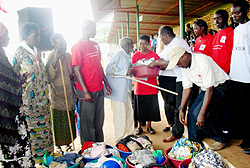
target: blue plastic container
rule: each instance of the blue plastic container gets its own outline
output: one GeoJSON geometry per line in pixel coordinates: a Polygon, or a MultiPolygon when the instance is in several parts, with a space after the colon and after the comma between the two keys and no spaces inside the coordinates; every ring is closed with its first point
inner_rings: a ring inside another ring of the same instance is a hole
{"type": "MultiPolygon", "coordinates": [[[[83,156],[83,160],[85,164],[92,161],[99,159],[101,157],[89,158],[83,156]]],[[[109,145],[106,145],[106,149],[113,149],[113,147],[109,145]]],[[[111,157],[112,155],[112,153],[109,154],[104,156],[107,157],[111,157]]]]}
{"type": "Polygon", "coordinates": [[[127,157],[133,153],[131,152],[127,152],[119,150],[116,146],[115,148],[118,152],[119,151],[121,158],[123,158],[125,161],[127,157]]]}

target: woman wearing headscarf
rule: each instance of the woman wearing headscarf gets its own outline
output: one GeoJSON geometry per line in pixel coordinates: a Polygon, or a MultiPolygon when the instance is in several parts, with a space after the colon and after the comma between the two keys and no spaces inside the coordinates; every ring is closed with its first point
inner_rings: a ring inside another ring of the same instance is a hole
{"type": "Polygon", "coordinates": [[[49,83],[49,92],[51,104],[50,110],[51,110],[53,137],[55,145],[60,150],[60,146],[67,145],[67,149],[71,148],[69,145],[71,142],[71,137],[68,119],[67,112],[67,108],[65,102],[65,97],[60,64],[59,59],[61,60],[65,86],[66,90],[69,110],[70,112],[71,126],[73,133],[73,138],[77,137],[76,136],[75,125],[74,114],[74,110],[76,102],[74,95],[71,78],[73,72],[72,67],[71,55],[68,53],[66,51],[67,44],[64,38],[61,34],[56,33],[51,36],[51,43],[54,48],[48,57],[46,65],[46,70],[48,75],[49,83]]]}
{"type": "Polygon", "coordinates": [[[40,42],[40,34],[38,25],[34,23],[29,22],[22,26],[21,35],[23,40],[17,49],[13,61],[14,70],[21,75],[25,82],[22,86],[23,96],[22,95],[23,102],[23,106],[25,113],[28,126],[30,133],[30,138],[32,150],[33,155],[36,163],[41,164],[43,156],[46,151],[52,152],[54,147],[53,144],[53,140],[51,130],[50,116],[49,107],[48,82],[47,73],[46,75],[45,67],[41,59],[41,53],[36,47],[40,42]]]}
{"type": "Polygon", "coordinates": [[[206,31],[208,31],[208,27],[207,23],[203,20],[201,19],[197,19],[193,24],[193,26],[194,32],[197,38],[195,42],[194,51],[194,53],[200,53],[204,54],[208,56],[212,56],[212,48],[213,36],[206,31]]]}
{"type": "Polygon", "coordinates": [[[20,167],[24,168],[29,167],[34,167],[34,161],[32,156],[30,143],[29,140],[29,135],[27,129],[27,125],[24,114],[24,110],[25,109],[21,108],[22,102],[22,94],[21,87],[22,83],[19,77],[14,71],[10,63],[9,62],[4,50],[3,47],[7,47],[9,42],[8,29],[0,22],[0,167],[4,167],[8,168],[15,167],[20,167]]]}

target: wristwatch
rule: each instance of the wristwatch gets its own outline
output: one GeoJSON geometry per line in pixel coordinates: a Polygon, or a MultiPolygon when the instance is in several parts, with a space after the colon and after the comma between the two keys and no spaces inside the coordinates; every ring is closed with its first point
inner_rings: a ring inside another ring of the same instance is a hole
{"type": "Polygon", "coordinates": [[[184,107],[180,106],[179,105],[178,110],[184,110],[184,107]]]}

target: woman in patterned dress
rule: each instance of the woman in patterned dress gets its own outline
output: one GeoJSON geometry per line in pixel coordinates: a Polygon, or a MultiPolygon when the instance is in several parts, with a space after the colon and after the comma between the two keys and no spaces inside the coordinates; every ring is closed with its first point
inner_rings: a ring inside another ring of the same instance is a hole
{"type": "Polygon", "coordinates": [[[31,148],[29,140],[29,135],[27,131],[27,125],[24,114],[23,108],[20,108],[22,103],[22,94],[21,87],[22,83],[18,75],[14,71],[6,56],[5,52],[3,48],[8,46],[9,40],[8,31],[6,27],[0,22],[0,167],[13,168],[21,167],[22,168],[34,167],[34,161],[31,152],[31,148]]]}
{"type": "Polygon", "coordinates": [[[28,128],[30,133],[30,138],[32,150],[32,153],[35,159],[35,162],[39,164],[42,162],[42,157],[46,151],[52,152],[54,147],[53,144],[53,140],[51,130],[50,116],[49,107],[48,84],[48,80],[44,65],[41,59],[41,53],[36,47],[40,42],[40,34],[39,30],[38,25],[34,23],[28,22],[22,27],[21,31],[22,39],[24,40],[17,49],[14,57],[13,62],[14,70],[21,75],[22,78],[24,78],[25,82],[22,86],[23,96],[22,95],[23,102],[23,106],[28,124],[28,128]]]}
{"type": "Polygon", "coordinates": [[[76,98],[74,95],[71,78],[72,74],[73,74],[72,67],[71,55],[66,52],[67,45],[65,39],[61,34],[56,33],[51,36],[51,42],[54,48],[48,57],[46,65],[46,70],[48,75],[49,83],[49,91],[51,106],[50,111],[51,109],[51,114],[53,135],[54,143],[57,148],[60,149],[60,146],[67,145],[67,149],[70,149],[71,137],[68,119],[67,112],[67,108],[65,102],[65,98],[60,66],[59,59],[61,59],[62,67],[63,67],[63,71],[65,86],[67,93],[68,107],[69,107],[71,122],[71,126],[73,134],[73,140],[76,136],[75,122],[74,117],[75,117],[74,112],[76,102],[76,98]]]}

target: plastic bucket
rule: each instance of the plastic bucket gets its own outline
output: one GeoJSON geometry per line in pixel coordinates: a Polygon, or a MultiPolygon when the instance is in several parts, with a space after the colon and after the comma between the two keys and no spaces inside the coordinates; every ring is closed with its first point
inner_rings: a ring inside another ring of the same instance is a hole
{"type": "Polygon", "coordinates": [[[184,160],[180,163],[178,168],[188,168],[188,167],[191,162],[191,158],[189,159],[184,160]]]}
{"type": "Polygon", "coordinates": [[[119,151],[121,158],[123,158],[125,161],[127,157],[133,153],[131,152],[127,152],[120,150],[116,147],[114,148],[118,151],[119,151]]]}
{"type": "MultiPolygon", "coordinates": [[[[136,166],[132,164],[128,161],[128,156],[125,161],[128,167],[129,168],[135,168],[136,166]]],[[[168,158],[165,157],[165,161],[160,165],[165,165],[167,163],[168,159],[168,158]]]]}
{"type": "MultiPolygon", "coordinates": [[[[83,160],[85,164],[92,161],[99,159],[100,157],[91,158],[85,157],[83,155],[83,160]]],[[[109,145],[106,145],[106,149],[113,149],[113,147],[109,145]]],[[[105,157],[111,157],[112,155],[112,153],[105,155],[105,157]]]]}
{"type": "MultiPolygon", "coordinates": [[[[171,151],[172,147],[171,147],[167,149],[164,154],[169,160],[170,164],[176,168],[179,168],[180,163],[183,161],[185,161],[185,160],[181,160],[172,158],[169,156],[168,155],[169,152],[171,151]]],[[[185,159],[187,160],[189,159],[185,159]]]]}

